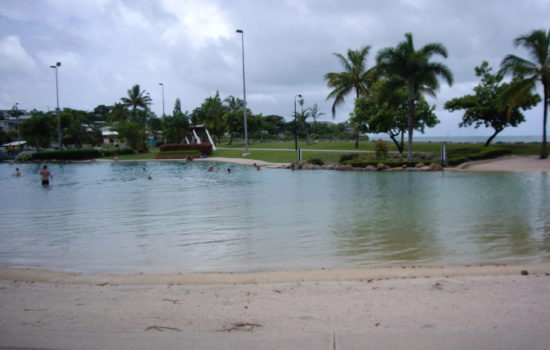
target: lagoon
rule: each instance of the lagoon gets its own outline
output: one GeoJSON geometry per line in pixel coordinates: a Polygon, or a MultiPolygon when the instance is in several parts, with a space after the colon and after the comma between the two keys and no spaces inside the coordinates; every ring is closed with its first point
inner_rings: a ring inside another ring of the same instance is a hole
{"type": "Polygon", "coordinates": [[[39,184],[39,164],[0,164],[0,265],[88,273],[153,273],[280,270],[354,267],[367,265],[496,263],[514,261],[537,261],[550,258],[550,178],[548,173],[371,172],[293,171],[278,169],[263,169],[257,172],[253,167],[204,162],[168,162],[111,162],[48,164],[54,176],[51,187],[45,188],[39,184]],[[21,169],[23,177],[11,176],[16,166],[21,169]],[[205,172],[212,164],[214,172],[205,172]]]}

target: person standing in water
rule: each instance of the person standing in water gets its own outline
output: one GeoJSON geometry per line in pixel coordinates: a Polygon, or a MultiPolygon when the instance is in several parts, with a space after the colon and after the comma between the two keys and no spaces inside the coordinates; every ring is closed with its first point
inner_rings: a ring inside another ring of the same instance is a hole
{"type": "Polygon", "coordinates": [[[16,168],[16,170],[13,175],[14,176],[18,177],[21,176],[21,172],[20,172],[19,168],[16,168]]]}
{"type": "Polygon", "coordinates": [[[47,165],[44,165],[40,173],[42,180],[42,185],[45,186],[49,186],[49,179],[52,178],[53,180],[53,176],[49,170],[48,171],[47,165]]]}

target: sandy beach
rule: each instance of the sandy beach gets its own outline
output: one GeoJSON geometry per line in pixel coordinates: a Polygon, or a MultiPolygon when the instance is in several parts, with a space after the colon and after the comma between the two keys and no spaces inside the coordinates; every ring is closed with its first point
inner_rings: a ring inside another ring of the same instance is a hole
{"type": "MultiPolygon", "coordinates": [[[[460,334],[472,334],[490,344],[500,344],[499,335],[503,333],[516,334],[515,339],[522,344],[533,345],[549,338],[539,334],[550,334],[550,262],[518,265],[436,266],[401,266],[332,270],[263,272],[255,273],[215,273],[160,275],[88,275],[30,270],[0,269],[0,348],[18,347],[69,349],[77,340],[80,348],[106,348],[99,336],[105,337],[118,348],[148,348],[149,341],[164,340],[167,349],[185,339],[196,345],[188,348],[226,348],[222,345],[230,339],[244,348],[254,348],[256,337],[265,337],[264,349],[278,348],[286,334],[295,339],[284,348],[309,348],[314,344],[321,344],[322,348],[362,348],[352,346],[364,344],[366,334],[379,337],[381,348],[397,334],[406,342],[420,334],[431,335],[444,342],[460,334]],[[129,334],[139,340],[142,347],[125,337],[129,334]]],[[[415,343],[427,349],[425,340],[417,339],[415,343]]]]}
{"type": "Polygon", "coordinates": [[[506,156],[498,158],[487,160],[469,162],[461,164],[455,168],[448,168],[445,170],[472,171],[497,171],[520,172],[550,172],[550,159],[541,159],[537,156],[506,156]]]}

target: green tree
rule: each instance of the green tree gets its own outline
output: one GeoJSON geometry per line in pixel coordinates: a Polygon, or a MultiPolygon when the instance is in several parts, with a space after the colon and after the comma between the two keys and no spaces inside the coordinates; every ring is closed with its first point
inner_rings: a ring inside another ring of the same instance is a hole
{"type": "Polygon", "coordinates": [[[119,121],[126,121],[129,119],[130,115],[127,109],[123,103],[116,103],[112,106],[108,106],[109,110],[105,117],[107,121],[111,123],[115,123],[119,121]]]}
{"type": "Polygon", "coordinates": [[[542,85],[543,93],[543,126],[542,145],[540,158],[544,159],[548,158],[547,137],[546,125],[547,125],[548,106],[550,103],[550,29],[546,32],[543,30],[535,30],[528,34],[518,37],[513,41],[516,47],[520,46],[526,49],[529,54],[530,60],[513,55],[507,55],[501,63],[501,73],[506,74],[511,73],[517,80],[509,86],[504,98],[511,106],[519,106],[531,97],[528,96],[536,89],[537,81],[542,85]]]}
{"type": "Polygon", "coordinates": [[[50,112],[46,114],[43,112],[33,110],[30,118],[22,122],[21,127],[21,136],[33,147],[37,149],[50,147],[51,141],[53,140],[55,133],[55,120],[56,116],[50,112]]]}
{"type": "Polygon", "coordinates": [[[262,117],[262,128],[266,131],[268,135],[275,136],[280,134],[284,134],[286,127],[286,123],[284,117],[277,115],[270,115],[262,117]]]}
{"type": "Polygon", "coordinates": [[[152,104],[152,99],[145,90],[141,91],[139,84],[137,84],[127,91],[127,97],[122,97],[121,100],[125,107],[131,108],[131,116],[133,121],[138,121],[139,117],[143,117],[143,114],[138,113],[138,109],[147,110],[149,105],[152,104]]]}
{"type": "MultiPolygon", "coordinates": [[[[403,154],[404,148],[404,136],[407,131],[408,121],[408,95],[406,87],[401,87],[389,93],[381,90],[386,86],[384,81],[378,81],[373,87],[369,96],[357,99],[350,121],[352,126],[356,125],[362,132],[377,133],[386,133],[391,138],[399,152],[403,154]]],[[[415,114],[414,125],[415,130],[423,133],[426,127],[433,127],[439,123],[439,121],[434,113],[435,106],[430,106],[422,96],[418,96],[414,103],[415,114]]]]}
{"type": "Polygon", "coordinates": [[[229,110],[230,111],[235,111],[239,110],[243,113],[244,101],[241,99],[235,97],[231,95],[224,99],[225,107],[226,105],[229,110]]]}
{"type": "Polygon", "coordinates": [[[223,103],[217,91],[214,96],[206,98],[200,107],[196,108],[193,112],[191,117],[194,125],[203,124],[216,139],[218,143],[225,132],[225,125],[223,117],[227,111],[227,107],[223,103]]]}
{"type": "Polygon", "coordinates": [[[412,161],[412,148],[415,112],[415,101],[421,96],[425,94],[435,96],[439,88],[439,84],[438,77],[444,78],[450,86],[453,82],[453,75],[449,68],[442,63],[430,61],[433,56],[437,55],[447,58],[447,50],[441,43],[431,43],[424,46],[419,50],[415,50],[412,33],[405,34],[406,40],[400,43],[394,48],[386,48],[379,51],[377,57],[377,69],[379,73],[387,79],[385,91],[390,91],[402,86],[406,86],[408,97],[407,106],[408,112],[407,119],[408,141],[408,160],[412,161]]]}
{"type": "Polygon", "coordinates": [[[81,148],[86,139],[87,130],[90,126],[91,119],[89,113],[85,111],[72,109],[68,108],[64,108],[60,114],[63,139],[63,145],[73,145],[79,148],[81,148]]]}
{"type": "Polygon", "coordinates": [[[481,78],[480,84],[474,88],[475,95],[468,95],[450,100],[446,102],[444,108],[452,112],[458,110],[464,110],[463,120],[459,124],[460,127],[468,127],[473,125],[477,128],[483,125],[494,129],[493,134],[485,141],[485,146],[489,146],[493,139],[502,131],[509,126],[515,127],[525,120],[524,115],[521,113],[520,108],[524,110],[530,109],[540,101],[540,96],[529,93],[528,99],[524,100],[520,106],[505,105],[501,103],[503,94],[508,89],[511,84],[502,83],[503,75],[499,74],[491,74],[492,69],[487,61],[483,61],[481,65],[475,68],[476,76],[481,78]]]}
{"type": "Polygon", "coordinates": [[[368,80],[369,70],[366,69],[366,59],[371,47],[365,46],[357,50],[348,49],[347,58],[342,55],[337,53],[332,53],[338,58],[344,69],[344,72],[332,72],[325,74],[324,78],[328,86],[332,90],[327,97],[327,100],[335,98],[332,107],[332,115],[335,119],[336,107],[345,102],[345,97],[355,89],[357,98],[368,93],[368,80]]]}
{"type": "Polygon", "coordinates": [[[190,127],[189,116],[187,112],[182,112],[181,103],[180,99],[177,98],[174,105],[172,116],[167,116],[162,119],[162,128],[164,137],[167,142],[174,143],[178,143],[183,141],[190,127]]]}
{"type": "Polygon", "coordinates": [[[127,145],[135,151],[139,151],[140,149],[144,147],[145,139],[145,130],[142,124],[136,122],[126,121],[118,122],[115,129],[119,134],[119,138],[125,141],[127,145]]]}

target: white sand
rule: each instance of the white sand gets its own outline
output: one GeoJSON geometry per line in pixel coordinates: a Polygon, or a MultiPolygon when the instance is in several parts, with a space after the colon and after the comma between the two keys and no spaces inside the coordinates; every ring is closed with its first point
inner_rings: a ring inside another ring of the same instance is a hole
{"type": "Polygon", "coordinates": [[[455,168],[448,168],[445,170],[466,171],[500,171],[523,172],[550,172],[550,159],[541,159],[537,156],[507,156],[495,159],[469,162],[465,163],[455,168]]]}
{"type": "Polygon", "coordinates": [[[252,273],[215,273],[180,275],[85,275],[28,270],[0,269],[0,332],[4,326],[17,330],[48,329],[60,330],[129,331],[208,332],[224,330],[263,332],[359,332],[367,330],[410,331],[426,329],[449,330],[491,330],[496,328],[519,329],[550,329],[550,262],[530,265],[492,265],[469,267],[416,267],[366,268],[347,270],[291,271],[252,273]],[[529,270],[529,276],[521,276],[521,270],[529,270]],[[250,325],[237,328],[238,323],[250,325]]]}

